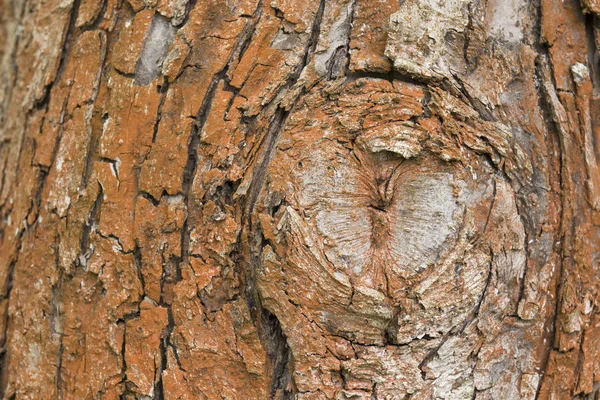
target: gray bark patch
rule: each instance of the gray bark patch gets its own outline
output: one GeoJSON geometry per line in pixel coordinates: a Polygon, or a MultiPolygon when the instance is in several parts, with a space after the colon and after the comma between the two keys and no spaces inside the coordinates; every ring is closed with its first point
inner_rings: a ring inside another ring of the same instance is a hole
{"type": "Polygon", "coordinates": [[[173,27],[169,20],[163,16],[156,14],[153,19],[147,32],[142,50],[136,66],[135,75],[135,83],[139,85],[146,85],[156,78],[160,75],[160,68],[167,54],[168,50],[176,35],[177,28],[173,27]]]}

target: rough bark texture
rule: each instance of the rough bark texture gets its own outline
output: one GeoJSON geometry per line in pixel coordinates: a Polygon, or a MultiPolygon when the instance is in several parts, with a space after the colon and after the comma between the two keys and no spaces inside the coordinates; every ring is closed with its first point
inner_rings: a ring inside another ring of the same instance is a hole
{"type": "Polygon", "coordinates": [[[595,0],[268,0],[1,0],[0,27],[0,397],[7,399],[572,399],[598,399],[600,391],[600,115],[600,3],[595,0]]]}

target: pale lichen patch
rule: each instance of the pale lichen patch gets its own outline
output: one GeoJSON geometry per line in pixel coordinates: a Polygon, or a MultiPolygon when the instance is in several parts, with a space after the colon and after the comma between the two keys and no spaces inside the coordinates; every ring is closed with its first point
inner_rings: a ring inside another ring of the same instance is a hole
{"type": "Polygon", "coordinates": [[[498,39],[511,43],[518,43],[522,41],[523,37],[523,23],[526,19],[525,17],[527,13],[527,2],[523,0],[506,0],[493,3],[494,8],[491,20],[490,32],[498,39]]]}
{"type": "Polygon", "coordinates": [[[161,65],[167,55],[170,45],[175,38],[177,30],[173,26],[168,19],[161,15],[156,14],[152,20],[145,39],[135,70],[135,83],[141,85],[146,85],[159,76],[161,65]]]}
{"type": "Polygon", "coordinates": [[[394,68],[401,73],[422,79],[437,79],[450,76],[458,68],[454,63],[457,54],[462,54],[462,48],[464,44],[464,34],[468,21],[468,7],[471,0],[452,0],[441,2],[434,0],[421,1],[413,0],[407,0],[401,6],[399,10],[390,17],[390,28],[385,53],[394,63],[394,68]]]}

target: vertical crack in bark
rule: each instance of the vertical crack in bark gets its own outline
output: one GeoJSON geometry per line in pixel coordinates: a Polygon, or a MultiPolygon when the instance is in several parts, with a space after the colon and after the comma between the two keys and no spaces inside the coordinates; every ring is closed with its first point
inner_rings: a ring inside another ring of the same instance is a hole
{"type": "Polygon", "coordinates": [[[120,384],[124,385],[124,389],[123,393],[120,398],[122,400],[126,400],[128,399],[127,395],[130,390],[127,386],[128,382],[127,375],[126,350],[127,330],[127,324],[125,320],[121,320],[117,322],[117,324],[122,323],[123,325],[123,340],[121,350],[121,375],[122,375],[121,379],[120,384]]]}
{"type": "MultiPolygon", "coordinates": [[[[191,131],[188,149],[188,159],[183,173],[182,184],[182,191],[185,205],[188,212],[190,211],[189,198],[190,191],[193,184],[196,172],[198,160],[197,152],[200,141],[200,136],[216,93],[218,83],[225,75],[227,69],[227,65],[221,72],[213,77],[199,110],[196,115],[196,121],[191,131]]],[[[189,246],[190,238],[189,215],[183,222],[181,242],[181,254],[179,262],[184,263],[188,262],[189,256],[189,246]]],[[[181,269],[178,264],[177,268],[181,269]]]]}
{"type": "MultiPolygon", "coordinates": [[[[490,122],[496,122],[498,121],[491,110],[480,100],[476,97],[472,96],[467,89],[464,81],[457,74],[453,74],[454,81],[458,84],[456,87],[462,96],[473,109],[478,113],[482,120],[490,122]]],[[[449,90],[449,86],[444,88],[451,93],[454,91],[449,90]]],[[[451,87],[455,85],[450,84],[451,87]]]]}
{"type": "Polygon", "coordinates": [[[586,14],[585,18],[585,23],[587,42],[588,53],[587,55],[588,65],[590,73],[590,77],[592,82],[594,95],[596,96],[600,96],[600,56],[595,37],[595,32],[600,31],[600,26],[598,26],[598,19],[592,14],[586,14]]]}
{"type": "Polygon", "coordinates": [[[60,270],[58,282],[52,289],[52,295],[50,307],[51,311],[50,315],[51,329],[52,336],[58,337],[59,347],[57,356],[56,375],[56,390],[58,399],[62,399],[62,366],[64,349],[64,345],[63,341],[64,337],[63,323],[64,315],[62,308],[63,300],[63,285],[65,277],[64,268],[60,268],[58,256],[58,241],[56,244],[56,265],[60,270]]]}
{"type": "MultiPolygon", "coordinates": [[[[266,170],[275,153],[277,143],[285,127],[286,122],[297,101],[305,92],[306,88],[303,88],[290,103],[291,107],[287,110],[278,105],[262,145],[262,149],[248,189],[248,195],[242,217],[243,222],[241,236],[246,228],[251,234],[247,235],[252,239],[250,259],[248,262],[250,270],[246,272],[246,279],[244,291],[244,297],[250,308],[254,313],[254,317],[261,327],[260,331],[263,333],[263,339],[267,344],[267,355],[272,362],[273,368],[271,372],[271,396],[280,391],[286,399],[294,393],[288,391],[292,373],[290,364],[291,354],[286,338],[275,315],[263,308],[256,287],[256,272],[260,265],[264,242],[262,233],[259,227],[255,226],[252,215],[255,204],[264,185],[266,170]]],[[[284,88],[291,87],[297,83],[303,71],[313,59],[320,33],[326,2],[325,0],[321,0],[315,16],[310,38],[303,59],[294,73],[290,76],[284,88]]]]}
{"type": "Polygon", "coordinates": [[[465,27],[464,36],[465,40],[464,41],[463,52],[462,56],[466,64],[467,70],[470,74],[474,70],[476,66],[471,66],[469,54],[469,48],[471,39],[471,35],[474,29],[474,14],[473,5],[472,3],[468,5],[468,21],[465,27]]]}
{"type": "MultiPolygon", "coordinates": [[[[18,261],[18,252],[15,258],[9,265],[8,271],[7,284],[5,288],[2,288],[3,295],[0,300],[7,300],[6,307],[7,311],[4,318],[4,329],[0,338],[0,366],[3,366],[0,369],[0,398],[5,398],[6,386],[8,379],[8,371],[6,367],[6,364],[8,352],[8,334],[10,326],[10,320],[8,310],[10,303],[10,296],[13,286],[15,268],[18,261]]],[[[23,229],[20,233],[18,240],[20,242],[25,231],[23,229]]]]}
{"type": "MultiPolygon", "coordinates": [[[[237,55],[238,62],[242,59],[246,51],[250,45],[255,32],[259,21],[262,15],[263,0],[261,0],[258,5],[253,15],[246,17],[251,17],[250,20],[242,33],[240,40],[233,53],[237,55]]],[[[228,66],[234,61],[231,57],[227,64],[228,66]]]]}
{"type": "MultiPolygon", "coordinates": [[[[352,32],[352,27],[354,20],[355,11],[357,0],[351,0],[347,6],[347,10],[341,11],[346,13],[346,18],[340,23],[336,22],[330,27],[329,42],[336,42],[343,36],[344,43],[336,47],[330,57],[326,62],[326,80],[332,80],[345,75],[349,74],[350,54],[350,43],[352,32]],[[332,39],[332,31],[332,30],[334,36],[332,39]]],[[[329,51],[327,51],[324,56],[326,56],[329,51]]],[[[320,62],[316,61],[316,65],[320,62]]]]}
{"type": "Polygon", "coordinates": [[[349,72],[351,54],[350,53],[350,43],[352,39],[352,28],[354,24],[355,17],[356,11],[357,0],[352,0],[350,8],[349,26],[347,42],[346,42],[344,50],[345,56],[345,64],[343,68],[343,72],[347,75],[349,72]]]}
{"type": "Polygon", "coordinates": [[[175,325],[175,323],[172,312],[172,308],[168,305],[167,309],[168,325],[163,330],[161,337],[160,353],[161,359],[161,364],[158,373],[158,378],[155,385],[156,391],[155,399],[160,400],[165,400],[165,394],[163,378],[163,372],[168,368],[168,348],[171,347],[174,356],[180,370],[185,371],[182,367],[175,347],[171,342],[171,338],[175,325]]]}
{"type": "Polygon", "coordinates": [[[82,266],[87,269],[87,260],[91,257],[92,249],[89,248],[89,241],[90,235],[93,229],[99,218],[100,210],[104,195],[102,185],[98,182],[99,187],[99,191],[97,196],[91,209],[87,220],[84,225],[80,241],[80,253],[77,262],[82,266]]]}
{"type": "MultiPolygon", "coordinates": [[[[0,105],[0,126],[4,127],[5,125],[6,112],[9,104],[11,104],[13,92],[13,88],[15,87],[19,73],[16,61],[21,35],[19,29],[16,33],[14,45],[10,50],[10,56],[8,57],[10,60],[10,65],[13,70],[13,74],[12,79],[9,85],[7,85],[7,96],[4,103],[0,105]]],[[[15,13],[18,15],[18,22],[17,26],[23,26],[23,21],[25,14],[26,2],[13,2],[15,9],[20,6],[19,10],[15,13]]],[[[4,176],[5,170],[3,167],[3,179],[2,186],[0,186],[0,194],[4,187],[4,176]]],[[[0,204],[0,211],[4,205],[5,204],[0,204]]],[[[0,146],[4,144],[0,142],[0,146]]]]}
{"type": "MultiPolygon", "coordinates": [[[[80,6],[81,0],[74,0],[70,13],[68,25],[63,42],[60,60],[53,80],[44,89],[44,95],[42,99],[34,102],[33,107],[26,112],[24,125],[26,126],[32,110],[45,108],[47,113],[50,100],[51,89],[60,79],[64,70],[75,31],[75,25],[80,6]]],[[[56,375],[57,382],[56,386],[58,395],[60,396],[62,356],[63,348],[63,336],[62,329],[56,327],[60,325],[61,312],[58,297],[62,297],[62,284],[64,272],[60,268],[58,257],[58,245],[56,245],[56,266],[60,271],[59,283],[52,288],[51,313],[51,328],[54,334],[59,334],[59,346],[56,375]]],[[[7,287],[3,298],[7,300],[7,312],[2,341],[0,365],[5,366],[8,355],[8,337],[10,319],[8,313],[8,308],[10,304],[10,295],[12,290],[15,270],[18,259],[19,250],[22,244],[24,233],[29,226],[26,222],[26,228],[21,230],[15,242],[15,248],[16,256],[9,268],[7,287]]],[[[37,219],[41,203],[41,199],[49,169],[38,165],[39,171],[38,183],[32,203],[27,213],[25,221],[29,218],[32,212],[37,213],[31,224],[34,224],[37,219]]],[[[68,95],[62,106],[60,118],[60,127],[52,154],[50,168],[54,164],[61,139],[68,95]]],[[[2,387],[0,387],[0,395],[4,396],[6,389],[3,385],[8,383],[7,371],[2,371],[2,387]]],[[[20,160],[23,155],[23,143],[20,144],[17,165],[20,165],[20,160]]],[[[25,140],[26,135],[24,132],[21,140],[25,140]]]]}
{"type": "MultiPolygon", "coordinates": [[[[197,167],[198,157],[197,152],[200,141],[200,136],[203,128],[206,122],[220,81],[226,81],[229,68],[237,54],[240,59],[249,44],[261,14],[261,10],[259,5],[253,17],[248,23],[241,35],[236,46],[235,45],[223,69],[214,76],[210,83],[201,105],[195,117],[195,122],[190,135],[190,139],[188,145],[188,157],[182,178],[182,192],[186,207],[189,211],[189,193],[194,181],[197,167]]],[[[182,232],[182,261],[186,261],[189,256],[188,252],[189,242],[189,233],[188,220],[186,219],[182,232]]]]}
{"type": "MultiPolygon", "coordinates": [[[[0,155],[2,155],[3,161],[0,167],[2,171],[2,175],[0,178],[0,197],[6,184],[6,173],[8,166],[8,157],[7,153],[9,152],[8,146],[11,141],[3,139],[0,143],[0,155]]],[[[8,216],[10,212],[10,209],[6,208],[4,203],[0,201],[0,216],[1,220],[5,221],[8,216]]],[[[2,238],[4,234],[4,222],[0,227],[0,238],[2,238]]],[[[0,125],[4,125],[4,122],[2,120],[2,115],[0,115],[0,125]]]]}
{"type": "Polygon", "coordinates": [[[141,249],[139,246],[138,242],[136,241],[133,253],[136,269],[137,276],[140,281],[142,288],[142,298],[146,296],[146,292],[144,279],[142,271],[143,263],[141,249]]]}
{"type": "MultiPolygon", "coordinates": [[[[435,356],[441,348],[447,341],[451,337],[461,335],[469,325],[478,318],[480,309],[482,304],[485,299],[488,289],[492,280],[494,271],[493,264],[494,259],[493,254],[490,248],[490,260],[488,274],[484,288],[471,313],[467,316],[463,322],[452,327],[442,338],[441,342],[433,349],[427,353],[427,354],[418,366],[423,381],[427,381],[425,368],[430,361],[432,361],[435,356]]],[[[496,180],[494,180],[493,194],[483,232],[486,232],[487,228],[496,200],[497,193],[496,186],[496,180]]],[[[411,395],[406,398],[409,398],[413,395],[411,395]]]]}
{"type": "MultiPolygon", "coordinates": [[[[3,343],[0,349],[0,366],[4,366],[9,353],[8,344],[8,334],[10,330],[10,319],[8,313],[10,305],[10,296],[14,283],[14,275],[25,233],[34,225],[38,217],[41,204],[42,196],[49,172],[56,159],[62,135],[64,118],[68,96],[63,103],[60,116],[60,126],[56,142],[51,155],[50,167],[36,165],[39,171],[38,182],[23,223],[25,226],[19,232],[16,238],[14,247],[15,257],[9,268],[8,281],[6,290],[3,298],[7,300],[7,319],[2,337],[3,343]],[[33,212],[35,217],[30,219],[33,212]],[[28,220],[32,221],[30,224],[28,220]]],[[[0,371],[0,378],[2,385],[8,384],[8,371],[3,371],[0,371]]],[[[49,89],[45,97],[44,106],[47,112],[49,101],[49,89]]],[[[0,387],[0,393],[3,397],[6,387],[0,387]]],[[[53,289],[53,300],[50,305],[52,309],[55,306],[54,301],[54,286],[53,289]]],[[[20,160],[23,155],[21,150],[18,157],[18,164],[20,164],[20,160]]],[[[60,266],[57,258],[55,266],[60,270],[60,266]]],[[[56,256],[58,257],[58,245],[56,245],[56,256]]],[[[28,120],[29,114],[28,112],[24,120],[28,120]]],[[[62,348],[62,336],[59,341],[62,348]]],[[[25,139],[25,135],[23,135],[23,140],[25,139]]],[[[62,277],[62,271],[60,271],[61,277],[62,277]]],[[[20,150],[24,147],[21,145],[20,150]]]]}
{"type": "MultiPolygon", "coordinates": [[[[90,135],[86,157],[86,163],[81,180],[81,191],[85,190],[87,187],[92,169],[96,148],[102,134],[102,130],[97,128],[99,127],[103,128],[108,118],[108,114],[106,113],[102,114],[93,107],[90,123],[90,135]],[[94,124],[95,120],[99,122],[99,125],[94,124]]],[[[94,105],[99,93],[101,85],[108,47],[108,39],[106,33],[101,33],[101,55],[97,74],[92,95],[89,101],[89,104],[94,105]]],[[[106,8],[106,1],[103,6],[103,10],[97,20],[101,20],[106,8]]]]}
{"type": "MultiPolygon", "coordinates": [[[[38,218],[41,204],[42,197],[48,176],[55,163],[63,136],[65,116],[69,97],[67,95],[62,105],[59,120],[59,126],[55,143],[50,158],[49,166],[37,165],[39,172],[38,184],[34,195],[33,200],[27,213],[26,220],[30,220],[33,221],[28,227],[32,226],[38,218]],[[34,214],[34,218],[30,218],[33,212],[34,214]]],[[[46,113],[48,109],[49,99],[46,105],[46,113]]]]}
{"type": "MultiPolygon", "coordinates": [[[[282,132],[288,117],[295,105],[297,101],[306,91],[302,90],[291,103],[292,105],[289,110],[278,107],[270,125],[269,130],[262,144],[263,149],[257,163],[258,167],[253,172],[252,180],[249,186],[248,194],[248,198],[245,209],[245,214],[242,220],[247,220],[250,228],[252,224],[252,212],[259,193],[263,186],[266,170],[274,154],[277,142],[282,132]]],[[[303,70],[308,66],[314,54],[317,45],[326,2],[325,0],[321,0],[320,4],[315,16],[315,20],[305,54],[300,65],[288,80],[285,87],[291,87],[297,82],[301,75],[303,70]]]]}
{"type": "Polygon", "coordinates": [[[258,161],[258,165],[253,172],[252,180],[249,186],[248,195],[248,199],[246,204],[244,220],[248,219],[248,226],[252,226],[252,212],[259,194],[264,184],[266,170],[274,154],[277,142],[284,128],[290,112],[282,108],[278,108],[263,142],[263,150],[258,161]]]}
{"type": "Polygon", "coordinates": [[[276,316],[263,308],[261,311],[261,322],[265,330],[267,350],[267,354],[270,356],[273,363],[273,368],[270,392],[271,398],[281,398],[283,399],[292,398],[292,392],[286,390],[291,382],[291,370],[289,366],[292,354],[287,343],[287,339],[281,328],[280,324],[276,316]],[[275,396],[279,393],[280,397],[275,396]]]}
{"type": "Polygon", "coordinates": [[[189,17],[191,13],[194,9],[196,5],[198,0],[189,0],[187,3],[185,12],[185,16],[182,22],[179,26],[179,28],[180,28],[184,27],[187,23],[189,19],[189,17]]]}
{"type": "Polygon", "coordinates": [[[102,4],[98,13],[94,20],[88,22],[81,26],[81,30],[84,31],[93,31],[98,30],[100,23],[104,20],[104,16],[106,12],[108,5],[109,1],[107,0],[100,0],[102,4]]]}
{"type": "MultiPolygon", "coordinates": [[[[158,105],[156,118],[153,130],[152,143],[155,143],[157,136],[160,122],[162,118],[162,111],[168,90],[169,84],[165,78],[163,85],[159,86],[158,90],[161,94],[160,100],[158,105]]],[[[149,155],[149,151],[147,155],[149,155]]]]}
{"type": "MultiPolygon", "coordinates": [[[[227,80],[227,72],[236,55],[241,54],[248,45],[255,30],[257,21],[260,15],[260,7],[258,7],[252,19],[248,23],[231,53],[223,69],[213,76],[199,109],[195,116],[195,121],[192,128],[188,144],[188,158],[182,176],[182,190],[183,200],[186,208],[190,213],[190,192],[193,185],[197,169],[198,159],[198,149],[200,142],[200,137],[209,115],[220,82],[227,80]]],[[[168,348],[171,347],[179,368],[183,370],[177,354],[176,346],[170,341],[175,325],[171,305],[166,303],[163,298],[163,292],[165,272],[161,280],[161,298],[159,304],[167,309],[168,323],[161,338],[160,351],[161,360],[155,384],[156,393],[154,398],[163,399],[165,395],[162,376],[167,367],[168,348]]],[[[181,253],[174,265],[176,269],[174,278],[175,284],[182,280],[181,269],[181,264],[189,262],[190,229],[190,219],[188,214],[184,222],[181,233],[181,253]]],[[[162,107],[168,88],[166,85],[160,88],[162,94],[159,105],[156,122],[154,128],[153,142],[155,141],[161,117],[162,107]]],[[[149,199],[156,206],[160,202],[148,194],[141,192],[142,197],[149,199]]],[[[197,1],[193,1],[188,12],[183,24],[187,22],[189,12],[195,5],[197,1]]],[[[167,263],[163,256],[163,266],[167,263]]]]}
{"type": "Polygon", "coordinates": [[[76,27],[76,21],[78,16],[81,3],[81,0],[74,0],[71,9],[68,25],[63,44],[63,48],[61,50],[61,57],[56,74],[52,82],[45,86],[47,101],[49,102],[50,98],[49,98],[51,89],[57,81],[59,82],[65,67],[66,63],[74,38],[76,27]]]}
{"type": "MultiPolygon", "coordinates": [[[[564,180],[563,175],[565,151],[564,147],[563,138],[566,133],[558,120],[556,116],[555,103],[556,99],[555,86],[551,72],[551,66],[548,60],[548,52],[545,46],[540,45],[540,49],[543,49],[544,54],[539,56],[536,62],[536,73],[539,83],[539,95],[542,110],[548,110],[544,114],[546,125],[551,136],[555,137],[558,167],[558,181],[560,189],[560,218],[558,232],[562,233],[566,224],[565,217],[565,207],[564,180]]],[[[558,324],[557,318],[561,304],[560,296],[564,274],[563,255],[564,257],[564,237],[561,233],[559,243],[554,245],[557,246],[554,251],[561,255],[558,264],[558,271],[555,276],[556,282],[555,292],[553,297],[554,305],[554,312],[553,319],[549,325],[549,345],[542,359],[542,366],[540,372],[541,378],[536,391],[536,399],[539,398],[541,390],[545,381],[551,353],[554,349],[554,344],[556,339],[558,324]]]]}

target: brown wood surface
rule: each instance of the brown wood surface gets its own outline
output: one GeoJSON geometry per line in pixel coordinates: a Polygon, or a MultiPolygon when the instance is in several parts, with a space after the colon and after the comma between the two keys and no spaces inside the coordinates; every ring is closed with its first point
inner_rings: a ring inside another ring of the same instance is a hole
{"type": "Polygon", "coordinates": [[[598,399],[600,395],[600,2],[593,0],[0,0],[0,398],[14,399],[598,399]]]}

